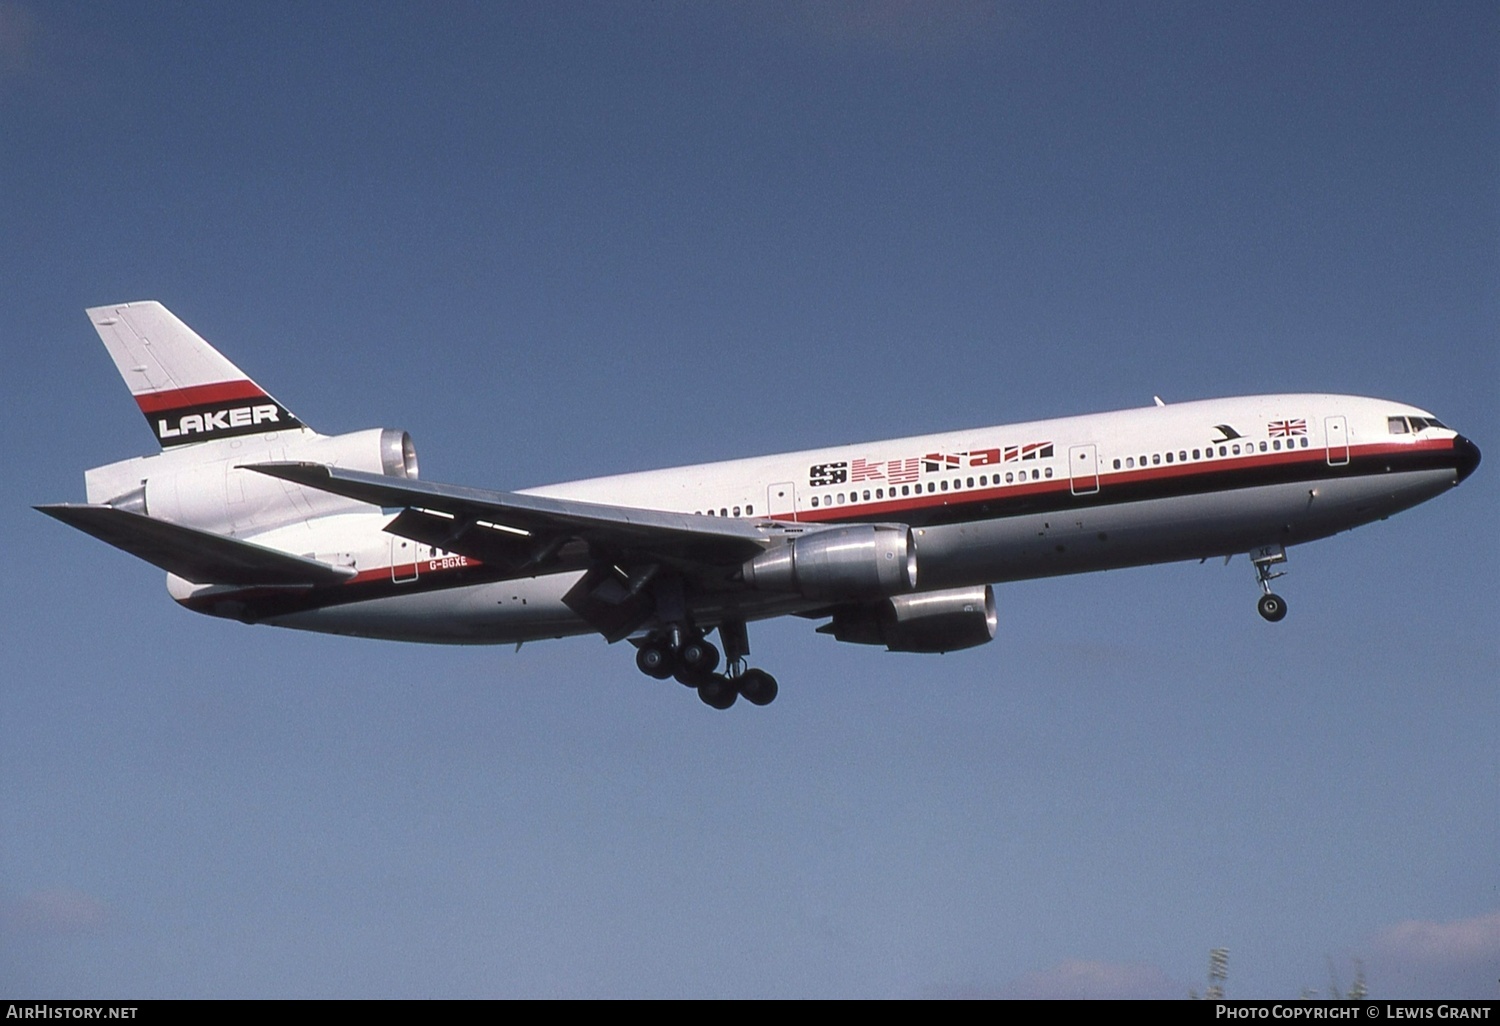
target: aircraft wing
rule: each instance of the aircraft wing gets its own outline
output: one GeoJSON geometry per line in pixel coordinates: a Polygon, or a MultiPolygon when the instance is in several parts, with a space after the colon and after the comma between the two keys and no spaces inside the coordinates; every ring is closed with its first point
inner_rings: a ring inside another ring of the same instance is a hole
{"type": "Polygon", "coordinates": [[[747,520],[684,514],[423,482],[337,468],[315,463],[280,462],[249,464],[244,468],[386,508],[406,508],[386,530],[484,560],[495,562],[523,562],[535,566],[553,557],[561,544],[577,541],[608,557],[639,556],[682,567],[738,568],[787,532],[787,526],[773,520],[747,520]]]}
{"type": "Polygon", "coordinates": [[[783,537],[808,529],[771,520],[745,520],[676,513],[423,482],[303,462],[246,464],[246,469],[401,512],[384,528],[389,532],[471,557],[512,578],[582,569],[583,573],[562,601],[612,643],[623,639],[666,610],[681,609],[686,587],[698,592],[734,588],[742,566],[783,537]]]}
{"type": "Polygon", "coordinates": [[[309,586],[338,584],[355,575],[354,569],[334,566],[253,543],[171,523],[107,505],[91,504],[55,504],[34,507],[39,511],[195,584],[309,586]]]}

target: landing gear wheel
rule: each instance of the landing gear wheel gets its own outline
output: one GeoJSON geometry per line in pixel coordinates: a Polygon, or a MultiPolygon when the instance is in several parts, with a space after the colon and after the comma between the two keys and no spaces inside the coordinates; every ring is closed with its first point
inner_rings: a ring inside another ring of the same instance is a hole
{"type": "Polygon", "coordinates": [[[679,653],[679,662],[682,667],[695,675],[710,675],[718,666],[720,654],[717,648],[706,640],[698,639],[684,644],[679,653]]]}
{"type": "Polygon", "coordinates": [[[733,681],[719,674],[711,674],[698,688],[699,697],[706,704],[716,709],[723,710],[730,708],[738,698],[738,692],[733,681]]]}
{"type": "Polygon", "coordinates": [[[1257,602],[1257,610],[1262,617],[1269,622],[1279,622],[1287,615],[1287,605],[1284,599],[1273,593],[1267,592],[1257,602]]]}
{"type": "Polygon", "coordinates": [[[778,696],[779,689],[776,679],[768,673],[759,669],[748,669],[734,683],[738,686],[739,692],[750,702],[758,706],[768,705],[778,696]]]}
{"type": "Polygon", "coordinates": [[[1273,571],[1274,567],[1286,563],[1287,559],[1284,546],[1280,544],[1269,544],[1251,551],[1250,558],[1263,594],[1257,603],[1258,613],[1269,622],[1278,622],[1286,616],[1287,608],[1286,601],[1271,591],[1271,581],[1285,575],[1285,571],[1273,571]]]}
{"type": "Polygon", "coordinates": [[[684,643],[678,652],[675,670],[676,679],[685,686],[700,687],[709,681],[719,661],[719,651],[710,643],[700,638],[684,643]]]}
{"type": "Polygon", "coordinates": [[[670,648],[652,643],[640,646],[637,652],[636,661],[639,671],[658,680],[665,680],[672,676],[676,668],[670,648]]]}

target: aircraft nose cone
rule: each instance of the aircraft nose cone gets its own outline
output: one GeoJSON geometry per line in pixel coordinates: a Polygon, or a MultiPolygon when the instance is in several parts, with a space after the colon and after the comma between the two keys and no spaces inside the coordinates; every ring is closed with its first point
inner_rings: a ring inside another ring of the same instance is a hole
{"type": "Polygon", "coordinates": [[[1471,475],[1481,461],[1481,453],[1477,445],[1466,437],[1459,435],[1454,438],[1454,450],[1456,458],[1457,481],[1461,482],[1471,475]]]}

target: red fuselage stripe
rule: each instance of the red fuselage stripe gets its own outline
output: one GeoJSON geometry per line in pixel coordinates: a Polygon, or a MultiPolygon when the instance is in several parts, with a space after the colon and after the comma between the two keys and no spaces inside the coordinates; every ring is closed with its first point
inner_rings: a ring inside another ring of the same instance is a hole
{"type": "MultiPolygon", "coordinates": [[[[894,499],[874,499],[816,508],[802,505],[800,497],[798,514],[779,514],[772,519],[803,522],[837,522],[846,518],[894,514],[949,505],[1067,492],[1073,485],[1066,475],[1031,482],[963,488],[915,494],[894,499]]],[[[1119,485],[1170,479],[1183,479],[1271,466],[1327,463],[1327,448],[1313,448],[1261,454],[1220,457],[1127,470],[1098,469],[1100,490],[1119,485]]],[[[1402,456],[1418,452],[1447,451],[1455,445],[1450,439],[1436,439],[1410,443],[1381,443],[1348,446],[1350,460],[1381,456],[1402,456]]],[[[1335,471],[1343,465],[1342,461],[1330,467],[1335,471]]],[[[866,486],[854,491],[875,490],[866,486]]]]}

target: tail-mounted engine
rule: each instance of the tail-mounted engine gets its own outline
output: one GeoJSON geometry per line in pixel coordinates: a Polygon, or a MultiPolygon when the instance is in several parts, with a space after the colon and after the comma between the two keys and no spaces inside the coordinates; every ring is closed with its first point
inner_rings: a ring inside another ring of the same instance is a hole
{"type": "Polygon", "coordinates": [[[836,610],[830,623],[818,628],[818,632],[832,635],[839,641],[862,644],[883,645],[892,652],[937,653],[966,649],[990,642],[996,634],[997,618],[992,586],[987,585],[919,594],[898,595],[878,602],[836,610]]]}
{"type": "Polygon", "coordinates": [[[742,573],[747,585],[758,590],[797,594],[814,599],[860,599],[884,597],[911,591],[916,585],[917,571],[916,554],[910,529],[903,525],[857,525],[806,534],[772,548],[745,564],[742,573]]]}
{"type": "Polygon", "coordinates": [[[247,439],[215,443],[213,448],[188,446],[91,470],[86,473],[89,502],[107,504],[169,522],[221,534],[246,536],[318,516],[359,509],[362,504],[321,490],[306,488],[240,468],[246,464],[277,460],[304,460],[401,478],[417,478],[418,462],[411,438],[405,431],[375,428],[331,437],[288,433],[288,437],[268,442],[247,439]]]}

